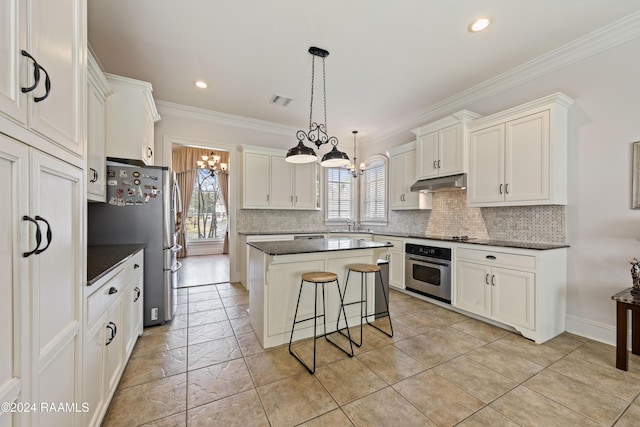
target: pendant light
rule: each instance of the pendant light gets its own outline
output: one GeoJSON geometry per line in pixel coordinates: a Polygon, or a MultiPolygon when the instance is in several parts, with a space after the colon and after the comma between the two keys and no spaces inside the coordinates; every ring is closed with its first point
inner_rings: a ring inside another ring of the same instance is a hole
{"type": "Polygon", "coordinates": [[[304,145],[305,139],[316,145],[318,149],[324,144],[330,143],[332,147],[331,151],[324,155],[321,162],[322,167],[335,167],[344,166],[349,163],[349,159],[346,153],[341,152],[337,149],[338,139],[333,136],[329,136],[327,131],[326,108],[326,89],[325,66],[325,59],[330,53],[323,49],[315,47],[310,47],[308,51],[312,56],[311,98],[310,103],[309,131],[299,130],[296,134],[299,144],[287,151],[286,161],[292,163],[308,163],[317,161],[317,155],[313,149],[304,145]],[[322,58],[322,64],[323,68],[322,72],[323,84],[324,108],[324,123],[318,123],[313,121],[313,110],[315,71],[315,61],[316,57],[322,58]]]}
{"type": "Polygon", "coordinates": [[[350,172],[354,179],[358,177],[358,176],[363,175],[366,167],[365,163],[361,162],[359,166],[359,170],[356,169],[357,160],[356,153],[356,136],[358,132],[357,130],[351,131],[354,135],[353,163],[350,163],[345,166],[350,172]]]}

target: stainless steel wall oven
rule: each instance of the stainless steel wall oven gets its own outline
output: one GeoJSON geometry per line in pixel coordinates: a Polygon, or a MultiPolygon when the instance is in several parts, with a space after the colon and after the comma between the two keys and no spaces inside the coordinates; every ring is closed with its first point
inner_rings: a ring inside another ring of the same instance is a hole
{"type": "Polygon", "coordinates": [[[405,286],[407,290],[451,304],[451,249],[413,244],[407,243],[405,247],[405,286]]]}

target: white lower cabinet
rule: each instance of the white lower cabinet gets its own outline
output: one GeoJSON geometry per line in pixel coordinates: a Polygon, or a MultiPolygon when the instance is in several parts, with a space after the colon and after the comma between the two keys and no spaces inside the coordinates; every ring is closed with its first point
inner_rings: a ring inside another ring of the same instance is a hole
{"type": "Polygon", "coordinates": [[[89,403],[89,411],[83,414],[83,426],[96,426],[100,425],[108,407],[110,400],[116,389],[137,338],[142,332],[143,307],[142,303],[143,263],[143,251],[139,251],[124,263],[85,290],[85,328],[83,348],[83,383],[84,402],[89,403]]]}
{"type": "Polygon", "coordinates": [[[455,293],[455,306],[459,308],[509,326],[519,331],[522,335],[540,344],[565,331],[566,301],[566,249],[560,249],[540,251],[532,250],[516,250],[507,253],[505,248],[494,248],[484,250],[459,247],[456,252],[455,293]]]}
{"type": "Polygon", "coordinates": [[[405,289],[405,285],[404,270],[405,262],[404,241],[401,239],[393,238],[382,235],[373,237],[375,242],[390,242],[393,246],[389,248],[384,257],[389,263],[389,285],[399,289],[405,289]]]}

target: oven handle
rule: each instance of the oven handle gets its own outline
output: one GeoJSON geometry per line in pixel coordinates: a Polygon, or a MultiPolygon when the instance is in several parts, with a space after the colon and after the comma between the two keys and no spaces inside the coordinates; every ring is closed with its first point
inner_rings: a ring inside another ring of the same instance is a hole
{"type": "Polygon", "coordinates": [[[451,263],[447,261],[442,261],[440,262],[429,259],[429,260],[422,258],[413,257],[408,255],[407,254],[406,259],[409,260],[414,261],[422,263],[426,265],[433,265],[449,267],[451,263]]]}

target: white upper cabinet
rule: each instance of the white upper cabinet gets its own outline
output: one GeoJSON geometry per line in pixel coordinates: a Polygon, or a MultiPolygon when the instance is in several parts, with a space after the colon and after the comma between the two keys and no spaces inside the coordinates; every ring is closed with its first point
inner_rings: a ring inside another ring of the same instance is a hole
{"type": "Polygon", "coordinates": [[[567,113],[574,100],[561,93],[558,93],[475,121],[470,126],[469,174],[467,195],[469,207],[530,205],[567,204],[567,113]]]}
{"type": "Polygon", "coordinates": [[[416,149],[416,179],[425,179],[462,173],[467,173],[467,124],[481,116],[467,110],[463,110],[455,114],[424,126],[417,128],[412,131],[417,136],[416,149]]]}
{"type": "Polygon", "coordinates": [[[141,160],[148,165],[154,165],[154,122],[160,120],[152,95],[152,87],[150,83],[105,73],[106,78],[114,92],[107,100],[106,143],[106,153],[107,157],[141,160]]]}
{"type": "Polygon", "coordinates": [[[390,180],[389,186],[390,190],[390,210],[396,210],[423,209],[431,209],[431,195],[423,193],[410,191],[410,187],[416,182],[416,151],[415,147],[416,143],[412,142],[392,149],[388,152],[390,160],[390,170],[389,174],[390,180]]]}
{"type": "Polygon", "coordinates": [[[44,142],[52,143],[63,152],[82,159],[85,153],[85,126],[86,38],[84,21],[86,1],[78,0],[0,0],[0,52],[3,58],[0,62],[0,115],[8,121],[0,121],[0,130],[43,150],[51,152],[44,142]],[[43,139],[34,138],[20,131],[20,127],[30,130],[32,135],[43,139]]]}
{"type": "Polygon", "coordinates": [[[258,147],[243,146],[243,175],[242,189],[243,209],[276,209],[315,210],[319,209],[319,173],[317,163],[299,164],[287,163],[283,151],[258,147]]]}
{"type": "Polygon", "coordinates": [[[87,198],[92,201],[102,202],[106,201],[106,161],[105,151],[106,129],[106,99],[111,92],[110,87],[98,65],[91,55],[89,55],[89,69],[87,89],[87,172],[87,198]]]}

